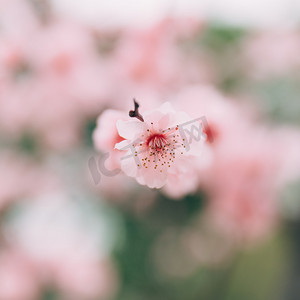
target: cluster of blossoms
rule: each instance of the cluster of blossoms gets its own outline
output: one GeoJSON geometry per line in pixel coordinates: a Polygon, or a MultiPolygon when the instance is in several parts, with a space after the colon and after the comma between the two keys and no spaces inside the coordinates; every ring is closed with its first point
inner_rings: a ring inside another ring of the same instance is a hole
{"type": "Polygon", "coordinates": [[[108,299],[116,292],[117,284],[117,279],[114,267],[107,254],[109,242],[91,226],[100,227],[105,230],[105,224],[100,220],[83,220],[87,218],[68,200],[69,195],[57,192],[36,196],[31,202],[19,207],[18,218],[9,220],[2,224],[3,235],[1,239],[2,248],[0,254],[0,299],[19,299],[30,300],[41,299],[44,291],[48,289],[58,290],[60,294],[71,299],[108,299]],[[84,221],[85,226],[80,225],[84,221]]]}
{"type": "MultiPolygon", "coordinates": [[[[195,220],[182,229],[179,243],[176,234],[163,231],[154,248],[154,258],[163,272],[170,272],[177,267],[179,272],[197,268],[198,263],[186,264],[176,256],[183,249],[199,263],[213,263],[224,256],[233,244],[243,245],[266,237],[280,220],[282,204],[277,197],[287,184],[300,180],[300,137],[299,128],[286,125],[271,126],[261,122],[261,114],[244,102],[270,78],[290,77],[299,71],[299,51],[300,39],[297,31],[267,31],[248,35],[239,40],[232,39],[228,46],[226,34],[218,40],[219,31],[209,32],[209,27],[200,20],[166,17],[144,28],[102,28],[85,24],[56,13],[46,1],[16,0],[0,0],[0,145],[13,147],[15,151],[1,151],[0,164],[0,300],[33,300],[44,296],[46,290],[55,290],[64,299],[80,300],[109,299],[115,294],[118,286],[118,277],[109,251],[100,253],[108,242],[100,240],[102,225],[96,222],[83,230],[83,224],[102,219],[97,209],[87,212],[88,218],[83,220],[75,218],[83,207],[76,202],[81,196],[89,207],[95,200],[111,200],[111,204],[133,205],[138,213],[150,208],[161,198],[167,198],[185,201],[185,197],[191,195],[197,198],[202,192],[206,195],[204,209],[195,210],[195,220]],[[91,160],[92,173],[82,175],[83,166],[94,151],[90,138],[93,132],[94,147],[101,153],[99,161],[91,160]],[[219,88],[237,92],[241,99],[232,99],[220,93],[219,88]],[[93,191],[90,184],[96,178],[101,181],[93,191]],[[132,97],[136,97],[134,110],[128,111],[132,104],[132,97]],[[258,83],[257,88],[247,88],[258,83]]],[[[296,106],[277,103],[273,110],[294,113],[298,123],[298,90],[296,81],[296,106]]],[[[289,85],[276,83],[276,87],[283,87],[284,99],[289,85]]]]}
{"type": "MultiPolygon", "coordinates": [[[[206,137],[203,126],[200,119],[194,120],[186,113],[182,111],[176,111],[170,103],[164,103],[157,109],[143,113],[139,120],[129,120],[123,114],[121,120],[116,118],[122,114],[120,112],[110,111],[110,115],[117,116],[108,120],[105,114],[98,119],[98,126],[94,134],[94,140],[97,147],[100,150],[112,151],[110,160],[115,161],[126,175],[136,178],[137,182],[152,188],[160,188],[165,186],[171,189],[173,185],[178,186],[185,186],[188,179],[186,177],[196,168],[201,158],[203,143],[206,137]],[[194,136],[194,130],[197,130],[196,140],[194,136]]],[[[192,190],[189,185],[187,193],[192,190]]]]}
{"type": "Polygon", "coordinates": [[[156,109],[135,114],[131,112],[131,116],[137,115],[137,119],[131,119],[125,112],[111,110],[105,111],[99,116],[96,130],[94,132],[94,144],[99,151],[111,153],[106,162],[106,167],[121,169],[122,173],[108,179],[121,187],[119,180],[127,182],[124,175],[135,178],[139,184],[158,189],[170,197],[177,199],[201,189],[206,191],[211,196],[206,211],[207,219],[212,227],[218,228],[224,234],[240,241],[253,241],[265,236],[276,223],[278,212],[276,206],[276,196],[280,190],[288,181],[295,180],[299,175],[299,168],[292,169],[290,162],[300,161],[297,151],[292,151],[288,159],[284,154],[289,149],[299,149],[299,133],[290,131],[292,137],[287,140],[284,145],[278,146],[275,136],[280,140],[286,135],[280,134],[280,130],[271,130],[254,123],[247,107],[238,106],[234,102],[223,97],[212,87],[190,86],[179,93],[173,100],[174,106],[166,102],[156,109]]]}

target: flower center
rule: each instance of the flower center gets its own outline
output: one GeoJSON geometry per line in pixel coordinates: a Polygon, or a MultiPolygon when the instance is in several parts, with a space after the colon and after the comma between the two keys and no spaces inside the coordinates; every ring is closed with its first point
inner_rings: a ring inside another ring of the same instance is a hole
{"type": "Polygon", "coordinates": [[[164,150],[164,149],[167,144],[167,138],[162,134],[152,134],[147,140],[146,145],[152,149],[152,150],[159,151],[164,150]]]}
{"type": "MultiPolygon", "coordinates": [[[[176,154],[182,155],[183,153],[181,148],[184,147],[184,141],[177,132],[178,126],[174,128],[170,128],[158,132],[148,128],[146,133],[141,135],[142,141],[136,144],[133,144],[133,147],[138,147],[137,151],[135,152],[135,156],[138,156],[138,150],[141,150],[141,165],[137,164],[138,167],[141,167],[146,169],[149,168],[156,170],[160,172],[167,171],[165,170],[172,166],[170,165],[175,162],[176,154]]],[[[153,123],[150,124],[153,125],[153,123]]]]}

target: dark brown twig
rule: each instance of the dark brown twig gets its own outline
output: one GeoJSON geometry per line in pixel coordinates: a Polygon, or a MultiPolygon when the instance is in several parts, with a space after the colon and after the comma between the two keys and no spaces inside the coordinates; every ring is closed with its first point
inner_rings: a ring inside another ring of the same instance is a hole
{"type": "Polygon", "coordinates": [[[134,103],[134,110],[130,110],[129,112],[129,116],[131,117],[135,117],[141,121],[144,122],[144,120],[142,116],[139,112],[138,110],[139,106],[139,104],[135,101],[137,100],[133,99],[134,103]]]}

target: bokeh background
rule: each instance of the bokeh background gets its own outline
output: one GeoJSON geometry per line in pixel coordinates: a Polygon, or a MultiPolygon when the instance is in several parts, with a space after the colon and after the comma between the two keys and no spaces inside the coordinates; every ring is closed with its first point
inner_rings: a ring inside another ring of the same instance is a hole
{"type": "Polygon", "coordinates": [[[300,296],[300,145],[300,2],[296,0],[239,1],[235,0],[213,1],[129,0],[125,1],[77,0],[0,0],[0,300],[277,300],[297,300],[300,296]],[[159,190],[152,190],[121,174],[109,178],[96,169],[99,182],[95,183],[95,173],[88,168],[88,160],[93,157],[96,161],[106,152],[95,145],[95,130],[99,116],[109,108],[127,112],[133,107],[132,97],[139,100],[141,111],[156,108],[166,100],[195,117],[205,116],[209,125],[201,166],[183,179],[181,185],[159,190]]]}

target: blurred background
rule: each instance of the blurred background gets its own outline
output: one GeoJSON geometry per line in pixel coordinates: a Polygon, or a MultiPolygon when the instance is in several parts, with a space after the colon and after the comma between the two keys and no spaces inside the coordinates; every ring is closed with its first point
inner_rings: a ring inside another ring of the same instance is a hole
{"type": "Polygon", "coordinates": [[[90,0],[0,0],[0,300],[269,300],[297,300],[300,296],[300,145],[300,2],[296,0],[222,0],[142,0],[112,1],[90,0]],[[113,149],[97,143],[96,132],[101,128],[107,108],[128,114],[134,97],[139,100],[141,112],[156,108],[166,100],[195,118],[205,116],[209,126],[201,163],[179,185],[160,189],[150,189],[121,173],[112,177],[104,176],[95,164],[93,170],[88,164],[91,158],[94,162],[113,149]]]}

